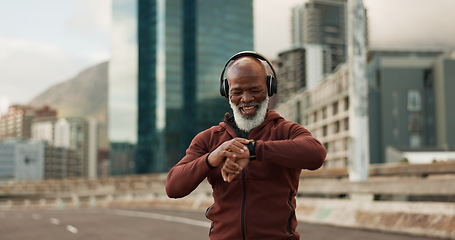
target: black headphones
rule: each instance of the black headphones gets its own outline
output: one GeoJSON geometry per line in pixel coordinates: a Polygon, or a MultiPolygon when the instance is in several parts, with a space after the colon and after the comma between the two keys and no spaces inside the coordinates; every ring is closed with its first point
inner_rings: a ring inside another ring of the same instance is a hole
{"type": "Polygon", "coordinates": [[[220,92],[221,96],[223,96],[227,98],[229,97],[229,86],[227,78],[224,78],[224,74],[227,68],[230,64],[233,61],[241,57],[248,56],[250,56],[264,61],[268,64],[271,69],[273,73],[273,77],[272,75],[267,75],[266,81],[267,87],[267,93],[270,98],[273,94],[277,93],[277,79],[275,71],[271,63],[262,55],[258,53],[251,51],[243,51],[236,54],[229,59],[225,65],[221,74],[220,83],[220,92]]]}

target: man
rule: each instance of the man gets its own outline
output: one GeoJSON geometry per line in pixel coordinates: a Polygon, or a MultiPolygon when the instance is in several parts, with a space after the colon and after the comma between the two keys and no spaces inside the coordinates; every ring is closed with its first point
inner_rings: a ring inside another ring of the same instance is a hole
{"type": "Polygon", "coordinates": [[[327,153],[322,144],[312,136],[310,132],[298,124],[287,121],[275,112],[267,109],[268,99],[276,90],[276,77],[271,63],[261,55],[253,52],[240,52],[232,57],[226,64],[221,77],[221,95],[228,97],[233,113],[233,118],[226,114],[224,121],[200,133],[194,138],[186,152],[186,156],[168,172],[165,190],[170,198],[179,198],[188,195],[206,178],[213,188],[214,204],[206,210],[206,215],[212,222],[209,234],[210,239],[262,239],[299,239],[299,234],[296,230],[297,222],[295,214],[296,199],[301,169],[315,170],[322,166],[327,153]],[[266,69],[261,60],[265,61],[273,72],[273,76],[267,76],[266,69]],[[227,79],[222,80],[227,66],[227,79]]]}

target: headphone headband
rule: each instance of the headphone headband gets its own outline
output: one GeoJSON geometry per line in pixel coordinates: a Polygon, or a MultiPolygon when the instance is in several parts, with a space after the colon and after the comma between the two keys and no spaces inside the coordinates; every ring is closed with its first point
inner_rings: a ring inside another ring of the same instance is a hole
{"type": "Polygon", "coordinates": [[[222,71],[220,79],[220,94],[225,97],[228,98],[228,86],[227,77],[225,80],[224,75],[226,70],[232,61],[233,61],[239,58],[247,56],[253,57],[257,59],[265,61],[269,66],[272,71],[273,75],[274,76],[267,76],[267,83],[268,95],[271,96],[275,93],[277,92],[277,84],[276,79],[277,79],[275,71],[273,66],[268,59],[264,56],[256,52],[250,51],[244,51],[237,53],[230,58],[226,63],[222,71]]]}

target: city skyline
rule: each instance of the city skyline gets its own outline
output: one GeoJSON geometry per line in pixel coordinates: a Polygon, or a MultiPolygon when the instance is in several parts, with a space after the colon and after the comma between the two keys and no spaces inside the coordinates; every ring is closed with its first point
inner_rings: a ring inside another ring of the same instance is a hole
{"type": "MultiPolygon", "coordinates": [[[[46,0],[48,4],[20,1],[13,2],[1,0],[0,21],[0,55],[0,114],[5,113],[8,106],[14,104],[25,104],[51,86],[74,77],[80,71],[110,58],[110,34],[111,0],[93,1],[88,0],[59,2],[54,0],[46,0]]],[[[431,1],[425,0],[412,1],[413,9],[406,8],[412,0],[388,1],[363,0],[368,12],[371,47],[424,46],[443,46],[452,47],[450,41],[455,35],[455,30],[450,27],[451,20],[450,9],[455,8],[455,2],[448,0],[438,1],[438,5],[431,1]]],[[[290,8],[307,0],[293,0],[277,3],[271,0],[256,1],[254,2],[255,40],[255,49],[270,58],[275,58],[278,52],[286,50],[290,45],[290,8]]]]}

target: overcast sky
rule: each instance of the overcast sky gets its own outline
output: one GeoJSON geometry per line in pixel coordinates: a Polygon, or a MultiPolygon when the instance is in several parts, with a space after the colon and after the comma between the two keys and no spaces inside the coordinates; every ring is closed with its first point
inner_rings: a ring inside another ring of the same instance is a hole
{"type": "MultiPolygon", "coordinates": [[[[0,0],[0,114],[5,112],[7,106],[17,103],[24,104],[54,84],[67,80],[86,68],[110,58],[110,32],[111,0],[0,0]]],[[[455,29],[452,25],[455,21],[455,0],[363,0],[368,12],[371,45],[378,47],[401,46],[455,46],[455,29]]],[[[290,47],[290,8],[308,0],[255,0],[254,5],[255,37],[255,50],[273,59],[281,51],[290,47]]]]}

